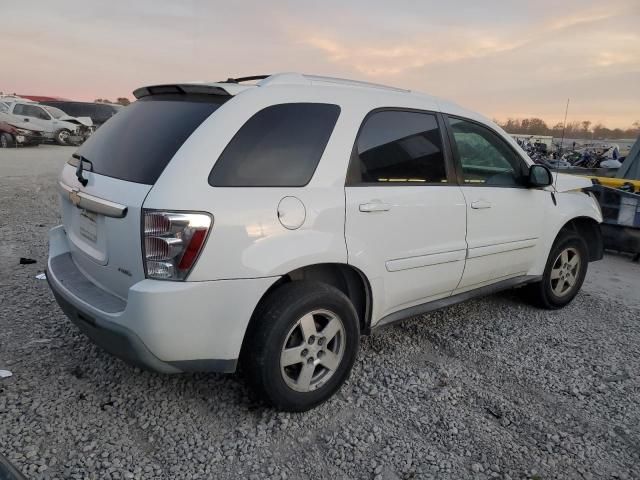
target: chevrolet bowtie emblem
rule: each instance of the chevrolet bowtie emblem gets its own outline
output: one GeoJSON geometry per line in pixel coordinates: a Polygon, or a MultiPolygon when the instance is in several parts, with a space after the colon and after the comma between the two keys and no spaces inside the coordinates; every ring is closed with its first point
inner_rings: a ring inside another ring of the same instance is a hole
{"type": "Polygon", "coordinates": [[[81,198],[79,194],[79,190],[75,189],[73,189],[73,190],[69,192],[69,198],[72,203],[76,206],[80,205],[81,198]]]}

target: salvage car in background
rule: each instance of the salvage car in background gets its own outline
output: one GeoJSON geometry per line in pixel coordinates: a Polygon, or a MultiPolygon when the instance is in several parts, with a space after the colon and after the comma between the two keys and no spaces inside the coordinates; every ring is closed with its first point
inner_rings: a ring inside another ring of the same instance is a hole
{"type": "Polygon", "coordinates": [[[7,148],[21,145],[26,146],[37,146],[44,141],[43,131],[34,130],[32,125],[26,122],[22,122],[15,116],[8,114],[8,106],[5,102],[0,102],[0,148],[7,148]]]}
{"type": "Polygon", "coordinates": [[[103,103],[82,102],[55,100],[40,101],[41,105],[48,105],[64,111],[69,115],[80,118],[86,117],[91,118],[94,127],[97,128],[107,121],[121,109],[122,105],[103,103]]]}
{"type": "Polygon", "coordinates": [[[44,138],[42,132],[24,128],[24,124],[17,126],[0,120],[0,148],[7,148],[19,146],[36,146],[44,142],[44,138]]]}
{"type": "Polygon", "coordinates": [[[63,111],[59,109],[38,104],[33,102],[23,101],[5,103],[8,109],[7,113],[16,117],[21,121],[33,125],[32,128],[43,132],[46,138],[54,141],[60,145],[78,145],[82,143],[90,136],[93,131],[93,125],[90,118],[78,118],[69,116],[63,111]]]}

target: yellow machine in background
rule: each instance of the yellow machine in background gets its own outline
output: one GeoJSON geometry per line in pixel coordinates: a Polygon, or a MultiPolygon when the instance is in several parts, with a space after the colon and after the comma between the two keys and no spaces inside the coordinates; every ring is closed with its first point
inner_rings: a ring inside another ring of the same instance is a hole
{"type": "Polygon", "coordinates": [[[640,193],[640,180],[632,180],[623,178],[611,177],[590,176],[594,184],[598,184],[607,187],[617,189],[621,189],[633,193],[640,193]]]}
{"type": "Polygon", "coordinates": [[[590,176],[594,184],[589,190],[594,194],[600,205],[603,216],[603,222],[601,228],[605,248],[632,253],[636,261],[640,259],[640,137],[635,143],[614,177],[590,176]]]}

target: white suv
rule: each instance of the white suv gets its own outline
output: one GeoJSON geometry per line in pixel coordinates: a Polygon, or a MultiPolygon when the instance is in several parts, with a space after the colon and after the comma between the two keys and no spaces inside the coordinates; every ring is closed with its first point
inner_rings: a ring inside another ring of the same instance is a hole
{"type": "Polygon", "coordinates": [[[261,396],[282,410],[307,410],[329,398],[347,378],[357,354],[360,337],[383,325],[497,290],[523,285],[530,297],[546,309],[569,304],[582,285],[588,262],[602,258],[601,213],[595,199],[585,190],[590,181],[554,173],[532,162],[509,136],[486,118],[446,101],[405,90],[338,79],[287,73],[258,78],[258,84],[244,84],[239,79],[216,83],[150,86],[134,91],[138,100],[101,127],[71,158],[59,178],[64,224],[51,230],[47,279],[63,311],[95,342],[121,359],[162,372],[205,371],[234,372],[240,361],[250,384],[261,396]]]}

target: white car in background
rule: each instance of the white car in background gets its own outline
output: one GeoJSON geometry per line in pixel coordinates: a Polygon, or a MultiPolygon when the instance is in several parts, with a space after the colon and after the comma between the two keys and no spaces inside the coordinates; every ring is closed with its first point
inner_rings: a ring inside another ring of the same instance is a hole
{"type": "Polygon", "coordinates": [[[60,109],[28,101],[11,101],[6,103],[8,110],[8,114],[18,118],[22,122],[32,124],[33,128],[43,132],[46,138],[54,141],[60,145],[76,145],[81,143],[89,137],[93,131],[91,119],[87,117],[80,118],[72,117],[68,115],[60,109]]]}
{"type": "Polygon", "coordinates": [[[240,84],[245,78],[216,83],[151,86],[134,91],[137,101],[110,119],[71,158],[59,178],[63,224],[51,230],[47,278],[60,306],[77,326],[102,347],[127,361],[161,372],[208,371],[233,372],[240,361],[251,386],[278,409],[304,411],[328,399],[348,377],[358,351],[360,335],[402,319],[506,288],[523,287],[531,300],[545,308],[561,308],[573,299],[582,285],[589,262],[602,258],[601,212],[584,179],[559,174],[556,183],[547,167],[534,164],[510,136],[484,117],[446,101],[406,90],[345,80],[291,73],[249,78],[260,81],[255,85],[240,84]]]}

